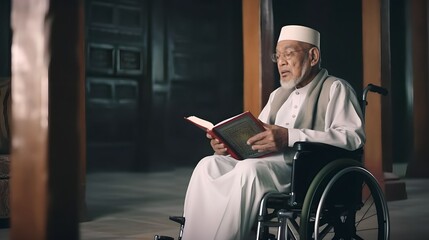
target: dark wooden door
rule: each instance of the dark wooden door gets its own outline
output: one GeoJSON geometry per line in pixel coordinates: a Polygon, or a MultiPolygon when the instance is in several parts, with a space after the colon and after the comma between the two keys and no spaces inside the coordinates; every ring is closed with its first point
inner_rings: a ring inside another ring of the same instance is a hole
{"type": "Polygon", "coordinates": [[[86,2],[86,89],[87,161],[88,171],[99,170],[121,170],[126,171],[136,169],[138,156],[138,150],[141,145],[142,132],[140,118],[140,112],[149,106],[142,98],[149,89],[147,63],[147,22],[148,17],[146,1],[138,0],[91,0],[86,2]]]}
{"type": "Polygon", "coordinates": [[[92,0],[87,2],[86,20],[87,34],[87,105],[88,170],[160,170],[195,164],[203,156],[212,153],[204,133],[184,121],[183,116],[195,115],[217,122],[242,111],[242,52],[241,1],[183,0],[144,1],[140,0],[92,0]]]}
{"type": "Polygon", "coordinates": [[[166,0],[161,3],[153,3],[153,29],[162,29],[163,34],[153,35],[152,44],[155,54],[151,57],[156,58],[158,54],[162,54],[162,61],[153,62],[153,86],[154,126],[163,126],[156,129],[157,139],[162,144],[152,143],[156,149],[152,158],[152,167],[169,166],[194,166],[200,158],[212,152],[204,132],[185,122],[183,118],[190,115],[202,117],[215,123],[242,111],[243,97],[242,89],[243,85],[241,1],[229,1],[225,0],[217,1],[166,0]],[[156,74],[158,67],[163,68],[163,73],[156,74]]]}

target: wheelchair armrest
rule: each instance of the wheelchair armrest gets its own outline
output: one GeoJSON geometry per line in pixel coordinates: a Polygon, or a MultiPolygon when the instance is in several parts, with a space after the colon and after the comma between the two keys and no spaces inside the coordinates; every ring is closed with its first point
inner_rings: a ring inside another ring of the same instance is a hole
{"type": "Polygon", "coordinates": [[[352,158],[357,159],[361,158],[361,157],[363,153],[363,148],[360,148],[356,150],[349,150],[342,148],[323,143],[317,142],[296,142],[293,147],[294,150],[298,152],[311,152],[317,154],[322,154],[322,156],[326,157],[331,156],[334,158],[338,158],[342,157],[347,158],[352,158]]]}

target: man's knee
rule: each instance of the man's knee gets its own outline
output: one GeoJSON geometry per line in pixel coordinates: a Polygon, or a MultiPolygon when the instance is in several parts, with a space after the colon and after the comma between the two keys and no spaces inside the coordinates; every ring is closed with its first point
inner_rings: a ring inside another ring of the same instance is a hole
{"type": "Polygon", "coordinates": [[[267,174],[267,166],[259,161],[245,160],[247,161],[241,161],[236,165],[235,169],[237,172],[237,174],[239,174],[243,177],[251,179],[258,178],[267,174]]]}
{"type": "Polygon", "coordinates": [[[211,155],[205,157],[200,160],[194,170],[203,170],[201,169],[207,170],[215,168],[219,165],[219,162],[223,163],[222,165],[226,164],[226,160],[224,156],[216,155],[211,155]]]}
{"type": "Polygon", "coordinates": [[[212,155],[208,156],[207,156],[201,159],[198,164],[204,164],[206,163],[214,160],[214,156],[212,155]]]}

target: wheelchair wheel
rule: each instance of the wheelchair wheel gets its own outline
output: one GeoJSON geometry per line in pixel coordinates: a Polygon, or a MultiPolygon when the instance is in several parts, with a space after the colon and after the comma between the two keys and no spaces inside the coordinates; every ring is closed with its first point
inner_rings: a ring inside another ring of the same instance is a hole
{"type": "Polygon", "coordinates": [[[373,175],[368,171],[357,161],[350,159],[339,159],[325,166],[315,177],[310,186],[305,198],[302,210],[300,222],[300,239],[377,239],[381,240],[385,239],[389,239],[389,219],[387,205],[382,191],[373,175]]]}

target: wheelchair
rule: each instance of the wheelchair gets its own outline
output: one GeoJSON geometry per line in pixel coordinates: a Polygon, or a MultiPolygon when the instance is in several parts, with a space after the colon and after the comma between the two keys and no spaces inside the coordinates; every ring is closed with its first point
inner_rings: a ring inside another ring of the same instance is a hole
{"type": "MultiPolygon", "coordinates": [[[[376,179],[362,164],[363,149],[351,151],[321,143],[298,142],[293,146],[294,154],[292,165],[291,188],[289,193],[269,192],[265,194],[260,202],[256,226],[256,240],[273,240],[298,239],[302,240],[335,239],[376,239],[380,240],[389,239],[390,229],[390,223],[387,204],[382,191],[376,179]]],[[[363,90],[362,109],[365,115],[366,98],[368,91],[386,95],[388,91],[381,87],[370,84],[363,90]]],[[[185,222],[184,217],[169,217],[173,221],[178,222],[181,226],[178,240],[181,239],[185,222]]],[[[174,238],[155,235],[155,240],[169,240],[174,238]]]]}

